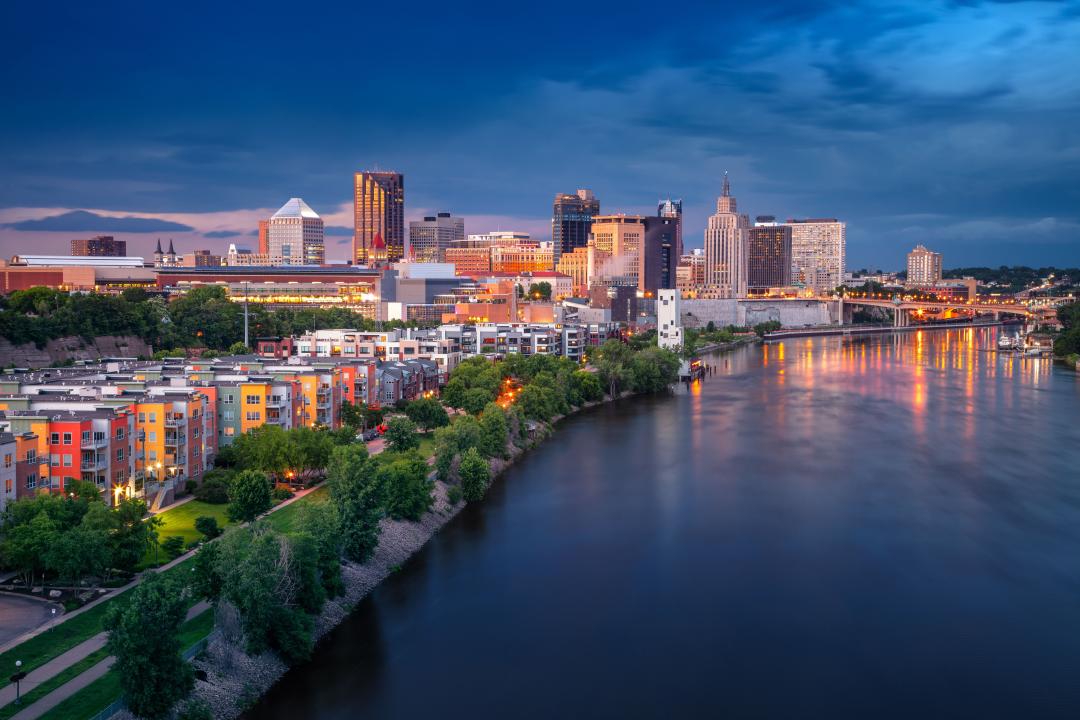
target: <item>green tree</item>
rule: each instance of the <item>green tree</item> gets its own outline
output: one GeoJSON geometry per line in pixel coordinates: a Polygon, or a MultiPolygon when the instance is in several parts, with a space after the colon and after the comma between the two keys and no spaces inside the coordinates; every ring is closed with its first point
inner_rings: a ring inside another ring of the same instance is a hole
{"type": "Polygon", "coordinates": [[[331,503],[304,503],[297,525],[312,539],[316,552],[315,567],[319,581],[327,598],[333,598],[344,592],[341,570],[341,555],[342,551],[341,526],[335,505],[331,503]]]}
{"type": "Polygon", "coordinates": [[[120,501],[115,508],[116,518],[116,529],[110,537],[110,551],[113,567],[130,572],[136,568],[148,551],[156,545],[161,521],[157,516],[146,517],[147,507],[145,502],[136,498],[128,498],[120,501]]]}
{"type": "Polygon", "coordinates": [[[471,448],[463,454],[459,470],[461,478],[461,486],[464,498],[470,502],[478,501],[483,498],[490,483],[490,466],[476,448],[471,448]]]}
{"type": "Polygon", "coordinates": [[[170,560],[179,557],[184,551],[184,540],[182,536],[174,535],[165,538],[161,545],[162,549],[170,560]]]}
{"type": "Polygon", "coordinates": [[[440,402],[432,398],[422,398],[408,403],[405,408],[406,415],[415,423],[422,428],[429,431],[449,424],[449,417],[445,409],[440,402]]]}
{"type": "Polygon", "coordinates": [[[203,598],[215,603],[221,595],[223,581],[220,564],[222,543],[207,543],[202,546],[196,554],[192,562],[191,593],[198,598],[203,598]]]}
{"type": "Polygon", "coordinates": [[[129,593],[126,601],[112,603],[106,613],[104,624],[109,633],[106,649],[115,659],[113,669],[119,679],[124,701],[131,712],[140,717],[155,719],[166,717],[174,704],[189,693],[193,685],[193,672],[183,659],[179,632],[186,615],[187,603],[183,587],[179,582],[164,575],[150,573],[145,576],[141,584],[129,593]]]}
{"type": "Polygon", "coordinates": [[[196,530],[204,536],[207,540],[211,540],[219,536],[222,531],[218,524],[217,519],[212,516],[200,516],[196,518],[194,525],[196,530]]]}
{"type": "Polygon", "coordinates": [[[540,282],[531,284],[528,291],[529,298],[550,301],[552,296],[552,287],[550,283],[546,281],[542,281],[540,282]]]}
{"type": "Polygon", "coordinates": [[[429,469],[424,459],[415,450],[407,453],[390,455],[384,454],[376,458],[378,469],[378,481],[386,492],[386,509],[389,516],[395,519],[419,520],[430,508],[434,500],[433,495],[434,485],[428,478],[429,469]]]}
{"type": "Polygon", "coordinates": [[[377,546],[384,493],[363,445],[358,444],[335,448],[328,471],[328,480],[331,501],[336,509],[340,525],[342,552],[347,559],[357,562],[365,562],[377,546]]]}
{"type": "Polygon", "coordinates": [[[264,473],[254,470],[246,470],[239,473],[232,482],[229,493],[230,503],[227,512],[230,519],[239,522],[249,522],[268,510],[272,505],[270,484],[264,473]]]}
{"type": "Polygon", "coordinates": [[[7,530],[2,544],[4,564],[19,571],[27,584],[33,584],[36,578],[43,577],[46,569],[49,549],[56,541],[59,534],[56,523],[43,511],[35,516],[27,522],[19,524],[7,530]]]}
{"type": "Polygon", "coordinates": [[[318,431],[303,426],[289,431],[288,436],[291,446],[289,465],[301,474],[308,474],[326,467],[329,461],[331,453],[334,447],[333,437],[326,431],[318,431]]]}
{"type": "Polygon", "coordinates": [[[364,417],[360,408],[348,400],[344,400],[341,405],[341,421],[344,426],[351,428],[354,433],[358,430],[362,429],[364,424],[364,417]]]}
{"type": "Polygon", "coordinates": [[[480,449],[483,455],[494,458],[504,458],[507,454],[508,424],[505,413],[499,405],[493,402],[485,406],[479,422],[482,430],[480,449]]]}
{"type": "Polygon", "coordinates": [[[631,390],[641,393],[656,392],[666,389],[672,384],[678,381],[679,359],[673,352],[656,347],[649,347],[633,355],[630,361],[629,385],[631,390]]]}
{"type": "Polygon", "coordinates": [[[249,353],[249,348],[241,341],[237,341],[228,346],[227,351],[228,355],[244,355],[249,353]]]}
{"type": "Polygon", "coordinates": [[[387,425],[387,429],[384,435],[387,450],[394,452],[403,452],[419,448],[420,440],[417,434],[417,427],[415,423],[406,417],[394,417],[387,425]]]}
{"type": "Polygon", "coordinates": [[[607,386],[609,395],[614,398],[619,394],[628,382],[630,377],[630,360],[633,353],[626,345],[616,340],[608,340],[594,352],[592,362],[599,372],[601,381],[607,386]]]}

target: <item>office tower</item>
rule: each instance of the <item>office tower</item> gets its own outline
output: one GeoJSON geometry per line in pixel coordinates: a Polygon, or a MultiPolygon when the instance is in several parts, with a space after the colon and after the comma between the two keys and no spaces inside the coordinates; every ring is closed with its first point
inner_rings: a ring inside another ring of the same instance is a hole
{"type": "Polygon", "coordinates": [[[594,217],[600,214],[600,206],[598,201],[590,190],[580,188],[574,195],[564,194],[556,195],[553,206],[552,229],[552,240],[554,247],[554,256],[556,261],[563,252],[571,252],[578,247],[584,247],[587,243],[594,217]]]}
{"type": "Polygon", "coordinates": [[[269,220],[258,220],[258,254],[265,255],[269,255],[269,240],[268,236],[269,220]]]}
{"type": "Polygon", "coordinates": [[[770,288],[785,287],[791,285],[791,227],[778,224],[773,216],[759,216],[749,231],[747,280],[748,294],[767,294],[770,288]]]}
{"type": "Polygon", "coordinates": [[[725,172],[720,198],[717,202],[717,212],[709,217],[705,235],[705,283],[709,295],[716,299],[741,298],[747,295],[747,257],[749,237],[749,217],[737,213],[736,199],[731,196],[729,179],[725,172]]]}
{"type": "Polygon", "coordinates": [[[491,247],[501,245],[507,245],[526,244],[530,241],[530,237],[529,233],[510,231],[495,231],[491,232],[478,234],[470,234],[463,240],[455,243],[454,247],[491,247]]]}
{"type": "Polygon", "coordinates": [[[642,281],[642,251],[644,244],[646,229],[644,216],[619,214],[594,217],[592,224],[592,231],[596,250],[611,257],[602,265],[597,278],[607,281],[617,280],[639,287],[642,281]]]}
{"type": "Polygon", "coordinates": [[[270,218],[267,231],[269,255],[274,258],[280,257],[282,264],[322,265],[325,259],[324,236],[324,222],[301,198],[291,198],[270,218]]]}
{"type": "Polygon", "coordinates": [[[424,217],[422,221],[410,221],[409,226],[409,259],[418,262],[443,262],[447,249],[465,241],[464,218],[452,217],[450,213],[439,213],[435,216],[424,217]]]}
{"type": "Polygon", "coordinates": [[[492,272],[501,273],[544,272],[553,270],[554,264],[552,242],[529,242],[513,245],[506,245],[494,246],[490,249],[491,265],[492,272]]]}
{"type": "Polygon", "coordinates": [[[354,228],[353,261],[362,264],[369,264],[372,249],[379,250],[375,255],[384,256],[390,262],[401,260],[405,252],[404,203],[404,177],[400,173],[385,171],[367,171],[354,173],[354,228]],[[375,236],[379,236],[382,247],[374,248],[375,236]]]}
{"type": "Polygon", "coordinates": [[[912,285],[926,285],[940,282],[942,278],[942,254],[931,251],[921,244],[907,254],[907,284],[912,285]]]}
{"type": "Polygon", "coordinates": [[[117,240],[112,236],[97,236],[87,239],[71,239],[71,256],[112,257],[126,257],[126,240],[117,240]]]}
{"type": "Polygon", "coordinates": [[[792,228],[792,282],[800,282],[820,294],[830,292],[843,283],[845,270],[846,236],[846,224],[834,218],[824,219],[789,220],[784,224],[792,228]]]}
{"type": "Polygon", "coordinates": [[[674,200],[668,199],[658,203],[658,209],[657,216],[664,218],[678,218],[678,231],[674,253],[675,261],[683,255],[682,216],[682,200],[674,200]]]}
{"type": "Polygon", "coordinates": [[[681,238],[681,208],[679,214],[663,215],[645,218],[645,235],[641,253],[639,284],[639,289],[653,293],[661,289],[672,289],[676,287],[676,270],[680,256],[681,238]]]}

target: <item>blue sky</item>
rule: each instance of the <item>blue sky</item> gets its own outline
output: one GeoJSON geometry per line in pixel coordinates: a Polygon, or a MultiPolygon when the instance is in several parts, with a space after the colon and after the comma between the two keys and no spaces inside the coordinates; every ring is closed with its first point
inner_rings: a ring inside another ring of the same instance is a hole
{"type": "MultiPolygon", "coordinates": [[[[650,212],[663,196],[685,199],[687,244],[698,245],[726,169],[743,212],[787,217],[836,216],[848,221],[849,267],[900,268],[904,253],[919,241],[945,253],[945,266],[1007,263],[1080,265],[1080,2],[811,2],[642,4],[408,3],[277,4],[104,2],[100,3],[19,3],[5,10],[8,26],[0,73],[9,101],[0,116],[0,251],[63,252],[69,239],[99,232],[125,233],[135,254],[148,252],[155,237],[174,238],[180,251],[247,240],[257,218],[300,195],[335,227],[348,226],[352,171],[377,167],[405,172],[408,216],[444,209],[465,216],[467,232],[517,228],[547,235],[553,194],[589,186],[607,212],[650,212]]],[[[342,229],[328,239],[328,256],[345,258],[349,239],[342,229]]]]}

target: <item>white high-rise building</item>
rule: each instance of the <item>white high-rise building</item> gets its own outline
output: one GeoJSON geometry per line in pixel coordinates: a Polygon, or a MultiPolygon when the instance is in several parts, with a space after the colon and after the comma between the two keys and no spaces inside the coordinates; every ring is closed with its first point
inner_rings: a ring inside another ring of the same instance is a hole
{"type": "Polygon", "coordinates": [[[834,219],[789,220],[783,224],[792,228],[792,281],[802,283],[819,294],[830,292],[844,282],[846,251],[846,223],[834,219]]]}
{"type": "Polygon", "coordinates": [[[747,275],[749,236],[749,217],[738,214],[735,197],[731,197],[729,179],[725,172],[721,194],[717,202],[717,212],[709,217],[705,235],[705,294],[715,299],[744,298],[747,294],[747,275]]]}
{"type": "Polygon", "coordinates": [[[679,290],[673,289],[660,289],[657,293],[657,315],[658,345],[662,348],[676,350],[682,347],[684,340],[683,329],[681,319],[681,294],[679,290]]]}
{"type": "Polygon", "coordinates": [[[322,265],[325,260],[324,233],[324,223],[320,216],[300,198],[291,198],[268,221],[268,255],[272,258],[281,258],[281,264],[293,264],[322,265]]]}
{"type": "Polygon", "coordinates": [[[931,251],[922,245],[918,245],[914,250],[907,254],[907,284],[912,285],[926,285],[940,282],[942,278],[942,254],[931,251]]]}
{"type": "Polygon", "coordinates": [[[445,252],[449,247],[458,246],[465,240],[464,219],[459,217],[452,217],[450,213],[442,212],[434,216],[428,216],[419,221],[410,221],[409,226],[409,244],[406,257],[415,262],[442,262],[445,257],[445,252]]]}

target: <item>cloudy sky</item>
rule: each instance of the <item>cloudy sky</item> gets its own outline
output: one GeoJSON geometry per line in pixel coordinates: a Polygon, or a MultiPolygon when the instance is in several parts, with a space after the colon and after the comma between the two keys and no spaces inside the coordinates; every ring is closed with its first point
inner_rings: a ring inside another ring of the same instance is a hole
{"type": "Polygon", "coordinates": [[[18,3],[8,8],[0,74],[7,100],[0,115],[0,252],[66,252],[69,239],[103,232],[129,238],[129,254],[148,254],[156,237],[175,239],[178,252],[250,241],[256,220],[299,195],[328,221],[328,257],[347,257],[353,170],[379,168],[404,172],[409,217],[445,209],[465,217],[467,233],[510,228],[547,236],[553,194],[591,187],[605,212],[653,212],[660,197],[684,198],[688,244],[698,245],[726,169],[742,212],[786,217],[835,216],[848,220],[849,267],[900,268],[904,252],[920,242],[945,252],[945,266],[1006,263],[1080,265],[1080,0],[1029,2],[864,2],[628,3],[258,3],[18,3]]]}

